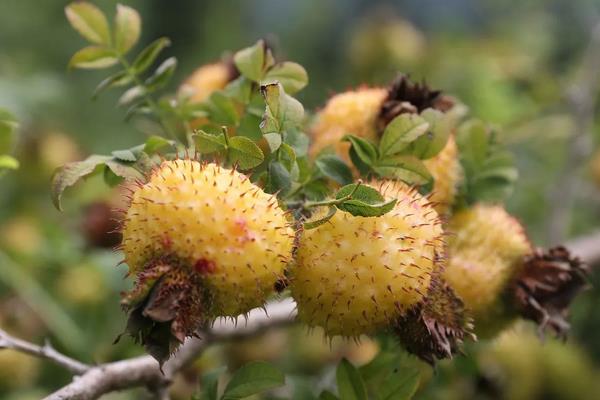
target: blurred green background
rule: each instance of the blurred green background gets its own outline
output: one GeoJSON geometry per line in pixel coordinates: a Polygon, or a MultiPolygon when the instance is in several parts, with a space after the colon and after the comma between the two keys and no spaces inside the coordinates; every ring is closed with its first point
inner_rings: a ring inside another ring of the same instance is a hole
{"type": "MultiPolygon", "coordinates": [[[[269,0],[241,1],[139,0],[122,2],[139,10],[143,19],[142,45],[159,36],[169,36],[174,44],[166,51],[180,60],[175,82],[180,82],[197,67],[264,37],[274,46],[276,57],[300,62],[309,72],[310,85],[297,96],[309,109],[320,107],[331,94],[354,86],[386,84],[399,70],[459,97],[470,108],[472,115],[501,126],[505,141],[517,155],[521,178],[506,207],[523,221],[536,245],[548,245],[550,198],[565,163],[567,148],[577,128],[571,110],[565,102],[565,94],[578,75],[593,27],[600,18],[600,0],[415,0],[393,1],[345,0],[269,0]]],[[[96,217],[102,219],[106,203],[118,203],[118,196],[94,177],[67,193],[64,214],[54,210],[49,197],[49,179],[54,168],[92,153],[104,153],[141,143],[144,129],[136,121],[124,122],[124,111],[116,107],[118,93],[105,93],[93,102],[90,95],[102,76],[93,72],[66,70],[68,59],[84,43],[64,19],[64,1],[0,0],[0,105],[16,113],[21,125],[15,152],[23,167],[0,180],[0,328],[38,343],[48,336],[59,349],[88,362],[103,362],[142,353],[127,340],[111,345],[126,321],[119,308],[119,292],[127,288],[119,254],[101,246],[90,226],[96,217]]],[[[596,307],[600,298],[600,279],[595,277],[596,286],[575,302],[572,337],[565,346],[550,340],[543,346],[533,339],[530,327],[519,326],[493,343],[480,343],[469,350],[469,357],[443,363],[418,394],[417,399],[594,399],[600,392],[600,314],[596,307]]],[[[316,334],[307,336],[301,327],[244,343],[215,347],[175,383],[176,398],[189,398],[201,371],[222,365],[236,366],[257,357],[279,362],[294,378],[288,389],[304,400],[301,392],[326,383],[334,361],[344,354],[359,364],[370,360],[378,345],[367,340],[360,346],[335,342],[331,348],[316,334]]],[[[3,350],[0,354],[0,399],[37,399],[71,380],[68,374],[50,364],[3,350]]],[[[570,173],[578,182],[569,237],[591,232],[600,225],[600,171],[594,173],[593,148],[598,139],[597,118],[587,154],[570,173]]],[[[116,1],[94,2],[112,16],[116,1]]],[[[138,399],[142,392],[128,392],[110,398],[138,399]]]]}

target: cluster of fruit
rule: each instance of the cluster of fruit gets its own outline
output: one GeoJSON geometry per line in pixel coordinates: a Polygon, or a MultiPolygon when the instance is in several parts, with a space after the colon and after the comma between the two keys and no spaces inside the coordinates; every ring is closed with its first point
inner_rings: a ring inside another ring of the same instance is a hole
{"type": "MultiPolygon", "coordinates": [[[[474,318],[478,335],[494,335],[520,314],[562,334],[565,330],[564,315],[574,289],[584,283],[585,268],[564,249],[553,249],[546,255],[534,250],[519,222],[498,205],[477,204],[452,211],[463,174],[455,137],[451,135],[440,152],[425,162],[435,182],[430,195],[421,195],[417,188],[397,180],[373,179],[363,185],[378,189],[386,199],[397,199],[391,212],[378,216],[356,216],[346,212],[338,213],[312,229],[303,229],[286,205],[237,170],[187,157],[164,161],[154,168],[145,181],[133,186],[123,228],[123,249],[132,274],[137,274],[137,287],[124,298],[138,319],[150,318],[152,326],[141,339],[146,342],[166,329],[180,342],[217,316],[236,317],[264,304],[273,293],[287,286],[297,304],[299,320],[311,327],[321,326],[329,336],[356,337],[384,330],[394,330],[406,348],[429,362],[452,355],[466,336],[474,337],[471,323],[474,318]]],[[[350,163],[350,143],[341,140],[349,132],[376,143],[388,123],[401,113],[419,113],[431,108],[447,113],[455,100],[401,76],[389,89],[366,87],[334,95],[317,114],[310,128],[313,140],[309,152],[313,157],[332,148],[338,156],[350,163]]],[[[232,64],[223,62],[200,67],[184,85],[198,102],[206,99],[213,91],[223,89],[232,78],[232,64]]],[[[299,220],[319,220],[328,211],[324,206],[299,220]]]]}
{"type": "Polygon", "coordinates": [[[81,68],[103,68],[121,63],[122,70],[105,79],[96,90],[128,86],[119,103],[130,106],[128,115],[153,118],[173,140],[153,136],[143,145],[67,165],[54,176],[55,203],[60,206],[60,193],[83,175],[94,173],[102,164],[108,184],[128,179],[129,199],[122,218],[122,251],[136,286],[122,298],[129,315],[127,331],[162,362],[185,340],[219,317],[235,318],[265,304],[271,296],[286,291],[297,303],[298,319],[310,327],[321,327],[328,336],[358,337],[384,331],[393,332],[406,349],[431,363],[456,353],[465,338],[494,335],[520,314],[563,336],[569,327],[565,319],[570,301],[585,284],[587,268],[562,247],[544,251],[534,249],[520,223],[499,205],[497,194],[505,194],[516,174],[509,157],[484,123],[463,119],[467,109],[457,99],[401,75],[387,87],[363,87],[335,95],[311,118],[305,118],[302,104],[290,96],[307,85],[307,72],[297,63],[277,61],[264,41],[237,52],[232,58],[198,68],[174,96],[152,98],[170,80],[177,61],[169,57],[145,80],[143,76],[169,42],[163,37],[144,49],[131,64],[124,57],[140,37],[140,18],[134,10],[119,5],[112,34],[103,12],[88,3],[76,3],[66,8],[70,23],[93,45],[77,52],[70,64],[81,68]]]}

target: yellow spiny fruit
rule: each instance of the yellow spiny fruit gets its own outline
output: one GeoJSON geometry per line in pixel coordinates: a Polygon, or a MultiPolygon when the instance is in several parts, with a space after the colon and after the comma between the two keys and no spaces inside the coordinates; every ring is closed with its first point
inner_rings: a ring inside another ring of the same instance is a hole
{"type": "Polygon", "coordinates": [[[350,134],[374,141],[377,139],[376,123],[382,104],[388,93],[385,88],[360,88],[355,90],[344,92],[332,97],[317,115],[315,124],[312,129],[313,142],[310,149],[310,153],[312,157],[328,146],[333,146],[336,153],[349,163],[350,161],[348,154],[349,144],[340,141],[344,135],[350,134]]]}
{"type": "Polygon", "coordinates": [[[458,149],[454,137],[450,136],[446,145],[442,151],[435,156],[424,161],[425,165],[434,178],[434,185],[430,199],[435,203],[434,207],[440,215],[448,215],[454,202],[458,188],[458,185],[463,176],[462,169],[458,155],[458,149]]]}
{"type": "Polygon", "coordinates": [[[515,276],[522,264],[524,257],[534,251],[520,223],[500,206],[478,205],[453,215],[448,225],[448,230],[451,234],[449,241],[449,261],[444,273],[444,278],[461,298],[475,317],[475,324],[479,329],[478,322],[502,311],[499,298],[509,281],[515,276]]]}
{"type": "Polygon", "coordinates": [[[191,92],[190,100],[195,103],[204,101],[214,92],[223,89],[232,79],[234,74],[232,72],[233,67],[225,62],[215,62],[217,63],[207,64],[200,67],[193,72],[191,76],[186,79],[181,88],[181,90],[185,90],[191,92]]]}
{"type": "MultiPolygon", "coordinates": [[[[348,154],[350,143],[340,141],[344,135],[349,134],[365,138],[377,143],[379,139],[377,127],[377,119],[380,115],[384,102],[390,93],[384,88],[359,88],[359,89],[338,94],[332,97],[323,109],[317,115],[315,124],[312,129],[313,140],[310,150],[311,156],[315,156],[326,147],[332,147],[337,155],[349,164],[352,164],[348,154]]],[[[456,194],[458,185],[462,177],[462,170],[458,155],[458,149],[454,137],[451,136],[443,150],[432,158],[424,161],[426,166],[435,179],[431,200],[438,204],[434,206],[440,215],[447,215],[453,204],[456,194]]]]}
{"type": "Polygon", "coordinates": [[[386,198],[398,198],[397,204],[393,210],[380,217],[361,217],[338,211],[328,222],[313,229],[305,231],[300,241],[296,263],[290,268],[290,285],[292,294],[297,303],[299,319],[309,325],[323,327],[327,335],[357,336],[370,333],[389,326],[410,307],[423,300],[430,285],[431,277],[439,257],[443,255],[444,239],[438,216],[427,200],[407,185],[385,182],[380,184],[380,189],[386,198]]]}
{"type": "Polygon", "coordinates": [[[180,266],[200,275],[210,299],[208,306],[213,316],[236,316],[262,304],[273,291],[274,284],[283,274],[283,270],[290,258],[294,239],[294,233],[283,210],[279,207],[276,197],[264,192],[239,172],[192,160],[164,161],[150,176],[147,183],[143,184],[132,193],[131,205],[127,212],[123,232],[123,249],[131,272],[140,272],[149,264],[166,257],[174,258],[180,266]]]}

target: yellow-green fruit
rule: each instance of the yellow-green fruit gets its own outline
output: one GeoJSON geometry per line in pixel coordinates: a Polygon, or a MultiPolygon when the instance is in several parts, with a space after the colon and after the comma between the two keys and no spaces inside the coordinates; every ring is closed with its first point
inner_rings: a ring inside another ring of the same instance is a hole
{"type": "Polygon", "coordinates": [[[205,100],[214,92],[223,89],[232,79],[232,69],[233,67],[224,62],[218,62],[216,63],[204,65],[195,70],[192,74],[183,84],[180,90],[187,91],[191,94],[190,100],[193,102],[201,102],[205,100]]]}
{"type": "Polygon", "coordinates": [[[448,215],[454,202],[460,180],[462,179],[463,173],[458,154],[458,149],[454,137],[450,136],[446,145],[442,151],[435,156],[424,161],[425,165],[434,178],[434,185],[432,193],[428,198],[435,203],[434,207],[440,215],[448,215]]]}
{"type": "Polygon", "coordinates": [[[350,134],[374,141],[377,139],[376,123],[382,104],[388,93],[385,88],[358,88],[360,89],[344,92],[333,96],[316,116],[316,121],[312,129],[313,142],[310,149],[310,153],[313,157],[328,146],[332,146],[337,154],[350,163],[348,152],[350,145],[340,141],[344,135],[350,134]]]}
{"type": "Polygon", "coordinates": [[[543,349],[538,338],[524,325],[519,324],[512,328],[504,331],[478,354],[478,360],[482,373],[498,385],[502,389],[503,399],[525,400],[539,398],[544,384],[543,369],[539,360],[543,349]]]}
{"type": "Polygon", "coordinates": [[[31,387],[37,376],[40,368],[40,364],[38,359],[30,355],[25,354],[9,349],[0,349],[0,389],[5,388],[14,389],[31,387]]]}
{"type": "Polygon", "coordinates": [[[127,212],[123,232],[123,248],[127,262],[132,272],[138,272],[154,261],[166,256],[176,258],[181,265],[201,275],[210,299],[209,308],[215,316],[236,316],[264,303],[266,297],[272,293],[275,282],[283,276],[283,271],[290,258],[294,239],[294,232],[284,211],[279,207],[276,197],[264,192],[241,173],[211,164],[205,164],[192,160],[164,161],[150,176],[147,182],[132,192],[131,205],[127,212]]]}
{"type": "Polygon", "coordinates": [[[500,206],[478,205],[454,214],[448,225],[449,237],[449,261],[443,276],[464,302],[466,307],[474,314],[475,324],[478,328],[479,319],[489,317],[492,309],[497,311],[502,291],[521,266],[524,257],[532,252],[532,247],[525,234],[522,225],[500,206]]]}
{"type": "Polygon", "coordinates": [[[398,198],[397,204],[393,210],[381,217],[361,217],[338,211],[327,223],[306,231],[300,240],[296,262],[290,269],[290,286],[292,294],[297,303],[299,319],[309,325],[323,327],[327,335],[357,336],[372,333],[391,324],[410,307],[423,299],[430,285],[431,276],[444,249],[444,237],[437,213],[431,206],[428,201],[406,185],[383,181],[378,188],[386,198],[398,198]]]}
{"type": "Polygon", "coordinates": [[[44,239],[38,223],[33,217],[27,216],[18,216],[9,220],[2,224],[0,232],[0,244],[12,251],[27,255],[33,255],[41,251],[44,244],[44,239]]]}

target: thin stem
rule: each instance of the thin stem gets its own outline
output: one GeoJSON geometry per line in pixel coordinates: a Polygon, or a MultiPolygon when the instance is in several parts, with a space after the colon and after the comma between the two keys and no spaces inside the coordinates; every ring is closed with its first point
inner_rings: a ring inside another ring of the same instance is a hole
{"type": "Polygon", "coordinates": [[[143,95],[144,99],[152,110],[157,116],[166,133],[174,140],[177,141],[177,137],[172,130],[170,126],[164,119],[163,113],[155,99],[145,90],[145,85],[125,57],[118,55],[118,59],[128,75],[133,81],[136,85],[144,88],[143,95]]]}
{"type": "Polygon", "coordinates": [[[90,366],[64,355],[53,348],[48,341],[43,346],[39,346],[34,344],[17,338],[10,335],[6,332],[0,329],[0,349],[10,349],[35,356],[49,360],[60,366],[65,368],[76,375],[80,375],[86,372],[91,368],[90,366]]]}

